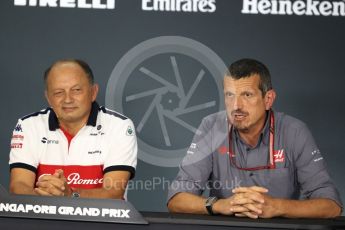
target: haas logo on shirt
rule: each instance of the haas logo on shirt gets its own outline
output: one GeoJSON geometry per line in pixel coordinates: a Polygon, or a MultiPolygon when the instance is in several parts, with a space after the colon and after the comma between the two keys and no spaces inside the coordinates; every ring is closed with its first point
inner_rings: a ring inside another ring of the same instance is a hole
{"type": "Polygon", "coordinates": [[[284,149],[280,149],[282,150],[274,150],[274,162],[284,162],[285,158],[285,156],[284,149]]]}

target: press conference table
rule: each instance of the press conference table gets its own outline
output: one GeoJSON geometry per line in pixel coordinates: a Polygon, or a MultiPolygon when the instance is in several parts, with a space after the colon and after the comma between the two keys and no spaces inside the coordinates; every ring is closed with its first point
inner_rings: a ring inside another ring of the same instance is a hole
{"type": "Polygon", "coordinates": [[[241,218],[221,216],[216,216],[194,215],[147,212],[141,212],[142,216],[150,223],[146,225],[126,224],[112,223],[90,222],[59,220],[36,219],[7,217],[0,217],[0,229],[14,229],[37,230],[43,230],[47,229],[52,230],[107,230],[122,229],[129,230],[133,229],[140,230],[145,230],[162,229],[166,230],[173,229],[187,229],[191,230],[196,229],[200,230],[207,229],[235,229],[240,230],[249,229],[253,230],[254,229],[345,229],[345,217],[338,217],[340,218],[326,220],[322,219],[286,219],[282,218],[264,219],[259,219],[255,220],[247,218],[241,218]]]}

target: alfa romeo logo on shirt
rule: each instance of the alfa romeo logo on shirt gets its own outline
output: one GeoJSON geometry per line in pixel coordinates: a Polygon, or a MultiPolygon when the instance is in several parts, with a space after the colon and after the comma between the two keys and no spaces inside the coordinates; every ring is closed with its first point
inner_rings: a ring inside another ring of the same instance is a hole
{"type": "MultiPolygon", "coordinates": [[[[139,150],[138,157],[145,162],[159,166],[172,167],[178,166],[184,156],[203,117],[223,109],[221,101],[222,95],[221,83],[226,67],[222,60],[209,48],[199,42],[184,37],[172,36],[165,36],[151,39],[140,43],[125,54],[115,67],[108,82],[106,93],[106,107],[121,112],[132,119],[136,128],[139,150]]],[[[127,128],[127,135],[131,132],[127,128]]]]}

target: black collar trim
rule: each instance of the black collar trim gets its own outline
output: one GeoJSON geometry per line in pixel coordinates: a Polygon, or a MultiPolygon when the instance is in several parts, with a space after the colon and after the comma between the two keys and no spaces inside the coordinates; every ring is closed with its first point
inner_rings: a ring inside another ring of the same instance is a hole
{"type": "MultiPolygon", "coordinates": [[[[96,126],[98,112],[100,108],[97,102],[93,102],[91,107],[91,111],[87,122],[87,125],[92,126],[96,126]]],[[[55,131],[55,130],[60,128],[58,119],[53,109],[49,108],[50,110],[49,119],[48,117],[49,129],[51,131],[55,131]]]]}

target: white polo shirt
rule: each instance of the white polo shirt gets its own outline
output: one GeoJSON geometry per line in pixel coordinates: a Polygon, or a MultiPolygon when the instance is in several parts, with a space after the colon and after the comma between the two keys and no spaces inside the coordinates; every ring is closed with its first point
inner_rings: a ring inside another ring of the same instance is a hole
{"type": "Polygon", "coordinates": [[[19,119],[12,136],[10,158],[9,163],[11,168],[24,168],[33,171],[36,175],[36,179],[45,174],[53,174],[56,169],[63,169],[68,183],[71,187],[88,189],[102,187],[103,179],[103,175],[108,172],[119,170],[129,171],[132,179],[134,177],[137,160],[137,143],[134,126],[130,119],[118,113],[99,106],[96,102],[93,102],[91,112],[87,124],[75,135],[69,144],[65,135],[60,128],[56,115],[52,109],[48,108],[19,119]]]}

